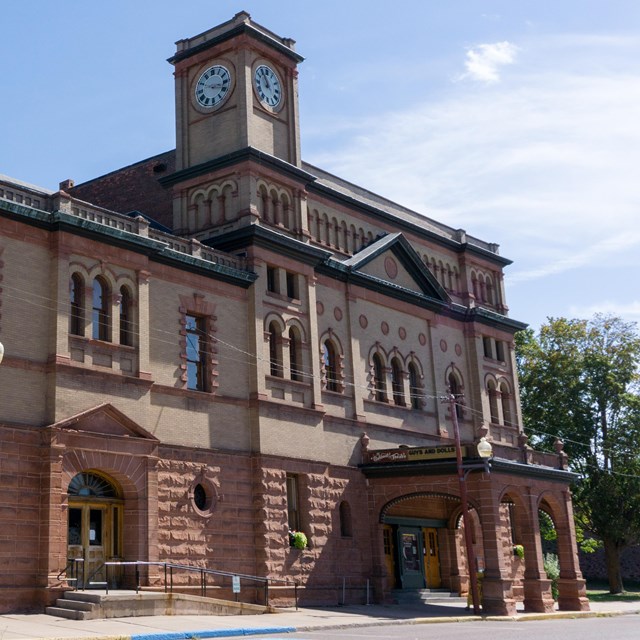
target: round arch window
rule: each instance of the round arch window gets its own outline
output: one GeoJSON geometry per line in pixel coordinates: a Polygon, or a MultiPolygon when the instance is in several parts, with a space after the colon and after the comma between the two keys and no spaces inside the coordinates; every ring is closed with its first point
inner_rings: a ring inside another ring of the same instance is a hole
{"type": "Polygon", "coordinates": [[[73,497],[96,498],[119,498],[119,491],[109,480],[97,474],[89,472],[83,472],[76,475],[71,481],[68,488],[68,495],[73,497]]]}
{"type": "Polygon", "coordinates": [[[216,507],[217,499],[217,495],[214,487],[208,481],[201,481],[192,486],[191,497],[194,508],[200,515],[207,516],[212,515],[216,507]]]}

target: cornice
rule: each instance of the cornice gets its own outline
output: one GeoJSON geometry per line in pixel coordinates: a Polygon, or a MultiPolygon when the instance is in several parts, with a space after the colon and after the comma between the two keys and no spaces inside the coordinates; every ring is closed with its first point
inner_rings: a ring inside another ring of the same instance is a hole
{"type": "Polygon", "coordinates": [[[249,161],[268,167],[277,172],[302,183],[306,186],[316,180],[315,176],[287,162],[269,154],[249,146],[188,168],[177,171],[171,175],[162,177],[158,181],[162,186],[169,187],[181,182],[207,174],[223,168],[226,168],[249,161]]]}
{"type": "Polygon", "coordinates": [[[214,47],[219,44],[241,35],[245,34],[275,49],[295,62],[300,64],[305,58],[299,54],[266,33],[261,31],[250,24],[246,23],[242,23],[200,44],[179,52],[167,59],[168,62],[175,65],[183,60],[214,47]]]}
{"type": "MultiPolygon", "coordinates": [[[[443,475],[448,474],[455,475],[457,471],[456,460],[436,461],[423,461],[382,464],[365,463],[358,465],[360,469],[367,478],[381,478],[398,477],[443,475]]],[[[546,480],[568,484],[572,483],[579,479],[579,474],[564,470],[534,465],[530,465],[499,458],[493,458],[487,462],[489,472],[502,473],[522,477],[534,477],[541,480],[546,480]]],[[[482,464],[482,460],[478,458],[464,460],[463,464],[482,464]]]]}
{"type": "Polygon", "coordinates": [[[170,249],[166,243],[111,227],[60,211],[51,213],[6,201],[0,201],[0,215],[12,218],[29,225],[45,229],[51,232],[61,231],[88,238],[103,243],[146,255],[149,260],[169,265],[179,269],[218,279],[247,289],[257,278],[256,274],[205,260],[170,249]]]}

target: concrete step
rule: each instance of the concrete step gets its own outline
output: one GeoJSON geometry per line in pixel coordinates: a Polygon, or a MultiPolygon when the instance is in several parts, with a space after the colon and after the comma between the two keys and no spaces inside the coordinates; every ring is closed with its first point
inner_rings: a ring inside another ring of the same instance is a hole
{"type": "Polygon", "coordinates": [[[54,606],[50,606],[45,609],[46,614],[63,618],[67,619],[78,620],[83,620],[90,619],[90,612],[71,609],[54,606]]]}
{"type": "Polygon", "coordinates": [[[66,591],[64,595],[65,599],[84,602],[94,603],[99,604],[104,597],[104,592],[76,591],[66,591]]]}
{"type": "Polygon", "coordinates": [[[394,590],[392,593],[393,597],[397,603],[402,604],[422,603],[427,604],[445,603],[450,604],[466,604],[466,598],[458,596],[458,594],[450,592],[445,589],[417,589],[413,590],[394,590]]]}
{"type": "Polygon", "coordinates": [[[55,606],[59,608],[64,608],[79,611],[93,611],[96,606],[94,603],[76,599],[59,598],[61,599],[57,599],[55,606]]]}

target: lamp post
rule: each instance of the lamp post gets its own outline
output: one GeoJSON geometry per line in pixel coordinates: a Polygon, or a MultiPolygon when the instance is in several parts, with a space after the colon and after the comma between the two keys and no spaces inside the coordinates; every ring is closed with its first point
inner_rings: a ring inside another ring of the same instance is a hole
{"type": "MultiPolygon", "coordinates": [[[[464,528],[464,533],[473,609],[474,615],[480,615],[480,606],[477,575],[475,570],[473,543],[471,529],[472,525],[469,514],[466,481],[467,473],[478,466],[469,467],[465,470],[462,459],[462,450],[456,408],[456,397],[451,393],[447,400],[450,406],[453,426],[456,452],[456,461],[464,528]]],[[[478,445],[478,454],[483,460],[482,468],[488,469],[486,460],[492,455],[491,445],[483,435],[478,445]]]]}

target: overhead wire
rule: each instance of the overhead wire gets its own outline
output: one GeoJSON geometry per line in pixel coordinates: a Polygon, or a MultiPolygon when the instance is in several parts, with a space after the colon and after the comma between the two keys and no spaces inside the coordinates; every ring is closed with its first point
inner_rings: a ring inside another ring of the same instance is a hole
{"type": "MultiPolygon", "coordinates": [[[[203,355],[212,356],[248,366],[267,363],[271,366],[271,359],[243,349],[214,335],[198,330],[208,343],[219,344],[243,356],[243,358],[235,358],[227,354],[222,354],[218,351],[202,350],[203,355]]],[[[3,283],[2,288],[4,293],[11,292],[8,297],[32,306],[50,311],[62,312],[67,313],[66,304],[49,296],[36,293],[32,290],[14,287],[3,283]]],[[[448,388],[441,391],[427,390],[412,394],[411,388],[408,395],[409,400],[416,399],[449,402],[451,394],[448,388]]],[[[156,328],[152,328],[156,336],[149,337],[155,341],[175,347],[175,332],[156,328]],[[174,337],[173,340],[163,340],[159,334],[166,334],[174,337]]],[[[555,437],[567,442],[590,449],[592,444],[579,441],[533,428],[526,428],[529,432],[544,436],[555,437]]],[[[341,386],[368,393],[376,389],[370,385],[359,385],[343,376],[340,382],[341,386]]],[[[325,382],[325,377],[311,371],[298,370],[298,374],[311,382],[316,381],[325,382]]],[[[456,405],[461,407],[464,412],[484,420],[485,414],[462,402],[456,401],[456,405]]],[[[609,473],[626,477],[639,478],[640,476],[606,469],[609,473]]],[[[135,324],[135,330],[131,332],[139,338],[140,334],[139,327],[135,324]]],[[[611,452],[611,450],[600,448],[601,453],[611,452]]],[[[459,394],[459,399],[463,400],[465,395],[459,394]]],[[[603,468],[592,466],[603,472],[603,468]]],[[[582,465],[589,466],[586,462],[582,465]]]]}

